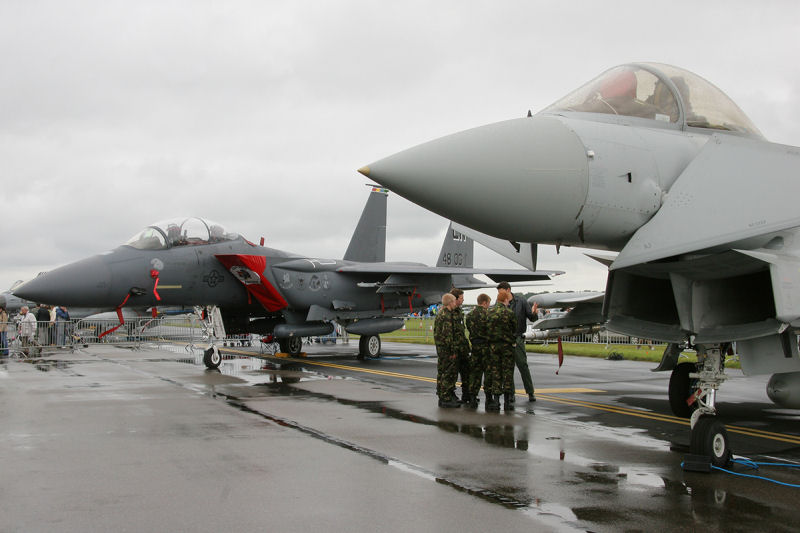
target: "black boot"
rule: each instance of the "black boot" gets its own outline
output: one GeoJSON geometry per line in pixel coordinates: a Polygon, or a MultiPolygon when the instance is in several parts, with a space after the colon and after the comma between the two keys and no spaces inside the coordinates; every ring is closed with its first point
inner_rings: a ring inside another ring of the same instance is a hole
{"type": "Polygon", "coordinates": [[[444,397],[439,399],[438,406],[444,408],[457,408],[461,407],[461,403],[457,397],[453,394],[454,395],[444,397]]]}
{"type": "Polygon", "coordinates": [[[499,399],[499,395],[492,394],[487,396],[487,399],[485,405],[485,410],[488,412],[499,412],[500,408],[499,399]]]}
{"type": "Polygon", "coordinates": [[[514,404],[513,400],[514,396],[514,393],[505,393],[504,396],[504,410],[507,411],[514,411],[514,404]]]}
{"type": "Polygon", "coordinates": [[[470,398],[470,402],[469,400],[468,407],[471,409],[477,409],[477,408],[479,404],[479,400],[477,395],[471,395],[470,398]]]}

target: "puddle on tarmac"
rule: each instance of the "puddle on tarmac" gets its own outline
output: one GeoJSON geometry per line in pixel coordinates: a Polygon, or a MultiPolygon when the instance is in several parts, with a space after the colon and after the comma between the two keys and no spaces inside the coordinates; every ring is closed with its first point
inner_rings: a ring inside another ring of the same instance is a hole
{"type": "MultiPolygon", "coordinates": [[[[679,515],[685,514],[687,504],[693,516],[702,517],[718,527],[737,527],[780,514],[781,510],[743,496],[737,496],[718,486],[729,482],[729,478],[686,476],[665,473],[664,469],[604,463],[572,452],[561,435],[553,435],[538,439],[534,446],[529,437],[527,424],[513,423],[514,417],[509,417],[509,423],[463,423],[429,418],[388,406],[382,402],[349,400],[326,394],[299,389],[290,385],[303,381],[327,379],[354,379],[349,377],[332,376],[304,367],[302,363],[279,363],[246,356],[226,357],[218,370],[223,374],[236,377],[270,395],[339,403],[389,418],[438,428],[443,431],[481,440],[488,445],[517,450],[544,459],[563,461],[576,468],[567,484],[573,484],[602,497],[605,491],[650,497],[667,497],[689,502],[679,504],[679,515]],[[717,516],[721,510],[728,518],[717,516]]],[[[573,507],[524,496],[526,489],[509,487],[501,491],[466,486],[456,478],[444,479],[413,465],[379,457],[377,453],[306,428],[302,430],[338,445],[384,460],[389,464],[503,506],[517,509],[541,519],[551,515],[554,529],[570,530],[575,521],[604,525],[622,524],[634,520],[641,509],[623,509],[599,505],[573,507]]],[[[641,446],[652,452],[669,452],[671,443],[648,436],[646,430],[640,428],[607,426],[586,419],[585,414],[556,412],[540,407],[536,413],[537,419],[592,433],[595,437],[631,446],[641,446]]],[[[168,351],[187,354],[179,362],[204,367],[202,350],[190,353],[180,346],[168,351]]]]}

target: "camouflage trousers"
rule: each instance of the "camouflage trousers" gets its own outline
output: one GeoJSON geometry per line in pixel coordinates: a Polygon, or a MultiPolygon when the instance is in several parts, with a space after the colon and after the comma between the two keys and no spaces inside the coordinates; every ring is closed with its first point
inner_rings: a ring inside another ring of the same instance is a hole
{"type": "Polygon", "coordinates": [[[510,364],[512,389],[513,387],[514,345],[506,343],[491,343],[489,346],[489,355],[485,366],[484,389],[487,394],[493,394],[497,395],[502,394],[506,391],[506,385],[509,372],[507,370],[510,364]]]}
{"type": "Polygon", "coordinates": [[[516,358],[515,353],[515,344],[509,344],[503,353],[501,361],[502,376],[503,388],[502,393],[512,393],[515,391],[514,382],[514,374],[516,358]]]}
{"type": "Polygon", "coordinates": [[[470,383],[470,377],[474,363],[472,353],[469,349],[463,349],[458,356],[458,371],[461,379],[462,399],[464,394],[469,395],[471,394],[470,383]]]}
{"type": "MultiPolygon", "coordinates": [[[[469,393],[476,398],[480,391],[482,381],[485,370],[485,366],[489,357],[489,344],[473,344],[470,359],[470,370],[467,380],[469,393]]],[[[464,388],[462,382],[462,390],[464,388]]]]}
{"type": "Polygon", "coordinates": [[[446,353],[442,351],[437,347],[438,362],[437,367],[437,396],[442,400],[448,400],[455,397],[455,388],[458,375],[458,357],[452,358],[453,353],[446,353]]]}

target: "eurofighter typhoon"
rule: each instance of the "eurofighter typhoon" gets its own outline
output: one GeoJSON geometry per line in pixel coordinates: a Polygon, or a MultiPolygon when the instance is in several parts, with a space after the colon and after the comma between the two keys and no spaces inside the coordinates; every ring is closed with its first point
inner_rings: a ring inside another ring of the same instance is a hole
{"type": "Polygon", "coordinates": [[[795,329],[800,323],[800,154],[800,148],[768,142],[741,109],[717,87],[691,72],[666,64],[638,63],[614,67],[535,115],[482,126],[427,142],[368,165],[359,171],[404,197],[459,224],[514,244],[534,243],[527,264],[535,268],[536,245],[575,246],[620,252],[610,263],[601,317],[612,332],[680,344],[687,342],[698,351],[699,364],[676,364],[679,349],[662,368],[673,368],[668,394],[675,414],[691,417],[693,452],[711,456],[715,464],[726,464],[730,453],[725,426],[715,418],[715,394],[725,378],[724,360],[734,342],[745,374],[773,374],[768,386],[768,396],[783,407],[800,408],[800,357],[795,329]],[[473,209],[479,199],[482,209],[473,209]]]}

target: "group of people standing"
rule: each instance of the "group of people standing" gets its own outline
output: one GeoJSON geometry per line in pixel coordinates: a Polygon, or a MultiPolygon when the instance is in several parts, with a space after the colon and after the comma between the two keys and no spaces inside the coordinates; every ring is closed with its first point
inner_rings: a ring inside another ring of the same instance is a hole
{"type": "Polygon", "coordinates": [[[43,345],[53,345],[64,346],[69,336],[69,324],[70,316],[65,306],[56,307],[40,305],[31,311],[28,306],[21,306],[18,317],[12,322],[5,308],[0,307],[0,356],[9,356],[8,339],[9,327],[12,331],[16,330],[23,350],[30,346],[43,345]]]}
{"type": "Polygon", "coordinates": [[[500,411],[500,397],[503,397],[505,411],[514,410],[515,397],[514,378],[514,366],[519,369],[525,390],[530,402],[535,401],[533,381],[527,362],[524,335],[527,325],[527,319],[536,319],[536,306],[532,307],[525,299],[512,293],[508,282],[500,282],[497,287],[498,294],[495,305],[491,307],[491,298],[485,294],[480,294],[477,299],[478,304],[465,318],[461,306],[463,302],[463,290],[455,289],[442,296],[442,308],[437,315],[434,324],[434,338],[438,355],[437,392],[440,407],[451,408],[459,407],[463,404],[470,408],[477,408],[482,380],[485,394],[485,411],[500,411]],[[462,393],[460,400],[456,395],[455,388],[460,373],[462,393]]]}

